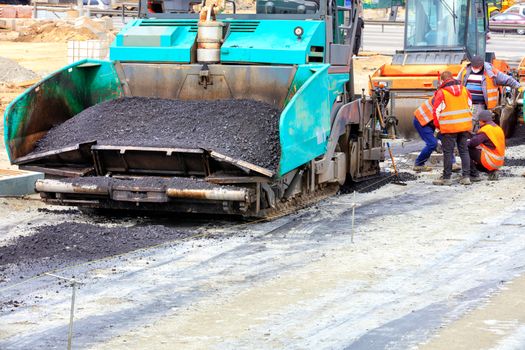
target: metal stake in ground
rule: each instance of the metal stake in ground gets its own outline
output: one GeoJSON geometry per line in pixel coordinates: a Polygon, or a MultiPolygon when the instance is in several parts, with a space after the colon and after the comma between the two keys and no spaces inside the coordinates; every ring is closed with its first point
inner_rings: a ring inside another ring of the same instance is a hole
{"type": "Polygon", "coordinates": [[[356,199],[356,192],[354,189],[353,195],[352,212],[352,218],[351,235],[351,243],[354,243],[354,229],[355,217],[356,199]]]}
{"type": "Polygon", "coordinates": [[[74,310],[77,284],[84,284],[76,280],[60,276],[49,273],[46,273],[46,275],[54,277],[58,279],[64,280],[71,283],[72,291],[71,307],[70,312],[69,330],[68,333],[68,341],[67,350],[71,350],[72,342],[73,323],[74,315],[74,310]]]}

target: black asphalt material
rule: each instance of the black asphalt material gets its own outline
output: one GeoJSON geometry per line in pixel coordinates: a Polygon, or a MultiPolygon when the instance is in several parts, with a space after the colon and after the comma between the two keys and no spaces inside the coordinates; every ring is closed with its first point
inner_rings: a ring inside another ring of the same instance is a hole
{"type": "Polygon", "coordinates": [[[525,166],[525,159],[523,158],[505,158],[504,166],[525,166]]]}
{"type": "Polygon", "coordinates": [[[352,193],[355,191],[359,193],[364,193],[371,192],[384,186],[390,183],[398,181],[401,182],[412,181],[417,179],[417,176],[410,173],[404,172],[399,172],[399,177],[397,177],[392,173],[382,173],[378,176],[361,182],[356,182],[348,181],[341,187],[340,192],[342,194],[352,193]]]}
{"type": "Polygon", "coordinates": [[[506,139],[506,147],[510,147],[517,146],[521,145],[525,143],[525,125],[518,124],[516,127],[515,132],[511,138],[506,139]]]}
{"type": "Polygon", "coordinates": [[[139,225],[131,227],[112,227],[72,222],[66,222],[56,225],[46,225],[35,228],[35,233],[29,236],[20,236],[5,246],[0,246],[0,277],[6,269],[13,270],[21,269],[35,273],[39,273],[57,266],[64,262],[70,263],[75,262],[83,262],[123,253],[173,240],[194,236],[201,231],[195,230],[182,230],[161,225],[139,225]]]}
{"type": "Polygon", "coordinates": [[[159,189],[173,188],[182,189],[206,189],[231,188],[235,186],[223,186],[214,184],[204,181],[201,179],[177,177],[170,178],[156,177],[145,177],[124,179],[120,178],[102,177],[93,176],[91,177],[81,177],[65,179],[61,179],[61,181],[71,183],[78,186],[87,185],[94,185],[100,188],[115,187],[115,186],[130,187],[152,188],[159,189]]]}
{"type": "Polygon", "coordinates": [[[47,151],[95,140],[101,145],[200,148],[211,150],[273,170],[277,169],[280,156],[279,127],[280,111],[267,103],[251,100],[242,100],[188,101],[138,97],[127,97],[92,106],[65,122],[52,128],[36,145],[35,152],[47,151]]]}

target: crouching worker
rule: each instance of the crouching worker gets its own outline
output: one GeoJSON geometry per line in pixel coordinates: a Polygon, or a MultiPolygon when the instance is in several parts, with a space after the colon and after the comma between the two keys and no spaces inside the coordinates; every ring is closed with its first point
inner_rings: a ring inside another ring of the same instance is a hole
{"type": "MultiPolygon", "coordinates": [[[[438,145],[438,140],[435,136],[435,127],[433,121],[433,97],[428,98],[422,105],[415,110],[413,124],[421,139],[425,142],[425,146],[421,151],[415,161],[415,164],[413,170],[417,172],[425,172],[432,171],[432,167],[425,165],[425,164],[432,154],[436,149],[438,145]]],[[[460,171],[461,167],[455,163],[455,157],[452,153],[452,171],[455,172],[460,171]]]]}
{"type": "Polygon", "coordinates": [[[493,122],[492,112],[488,111],[481,111],[478,117],[480,128],[476,135],[471,138],[468,145],[471,160],[470,175],[471,181],[480,181],[479,171],[485,172],[489,174],[489,180],[498,180],[498,169],[504,165],[505,145],[505,137],[502,128],[493,122]]]}

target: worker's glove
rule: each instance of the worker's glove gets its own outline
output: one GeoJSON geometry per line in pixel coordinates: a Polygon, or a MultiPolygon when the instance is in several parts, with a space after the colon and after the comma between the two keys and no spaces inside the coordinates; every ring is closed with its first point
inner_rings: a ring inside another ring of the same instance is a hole
{"type": "Polygon", "coordinates": [[[437,127],[434,131],[434,137],[438,138],[438,137],[440,133],[440,131],[437,127]]]}
{"type": "Polygon", "coordinates": [[[518,91],[519,93],[523,93],[525,90],[525,86],[520,86],[518,89],[518,91]]]}

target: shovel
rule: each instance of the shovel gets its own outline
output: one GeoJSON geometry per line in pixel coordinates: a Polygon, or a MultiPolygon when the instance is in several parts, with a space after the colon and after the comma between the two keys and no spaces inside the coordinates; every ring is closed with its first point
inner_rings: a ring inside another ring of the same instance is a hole
{"type": "Polygon", "coordinates": [[[392,165],[394,169],[395,175],[395,176],[394,180],[390,183],[403,186],[407,186],[407,184],[401,181],[399,177],[399,175],[395,162],[391,148],[389,142],[387,142],[387,146],[390,157],[392,161],[392,165]]]}

